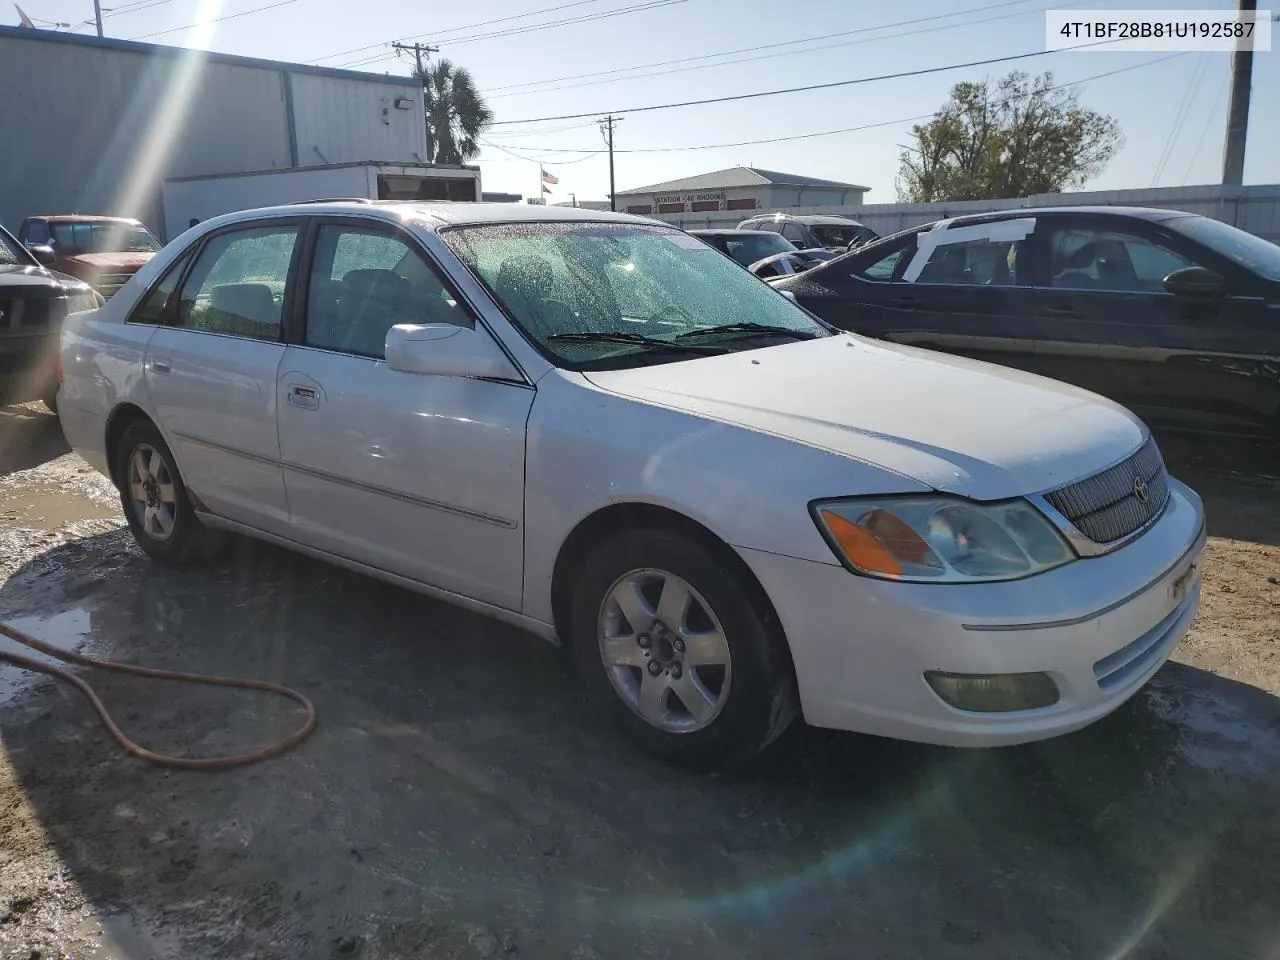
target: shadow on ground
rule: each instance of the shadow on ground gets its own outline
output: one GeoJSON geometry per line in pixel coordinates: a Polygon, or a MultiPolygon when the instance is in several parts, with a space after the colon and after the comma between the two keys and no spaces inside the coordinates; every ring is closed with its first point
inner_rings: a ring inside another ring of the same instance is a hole
{"type": "Polygon", "coordinates": [[[36,467],[69,452],[69,448],[61,431],[58,419],[42,404],[0,405],[0,476],[36,467]]]}
{"type": "MultiPolygon", "coordinates": [[[[561,652],[511,628],[317,562],[245,542],[219,567],[174,571],[147,564],[120,532],[61,546],[37,558],[0,590],[0,616],[38,615],[75,608],[88,614],[87,643],[102,654],[160,665],[281,680],[312,695],[322,716],[318,733],[293,754],[264,766],[220,774],[166,772],[122,756],[73,692],[42,684],[0,715],[0,732],[35,824],[13,842],[50,842],[127,956],[245,957],[811,957],[1270,957],[1278,942],[1280,823],[1274,815],[1280,706],[1265,692],[1187,667],[1169,666],[1144,695],[1082,734],[1034,746],[994,751],[948,751],[796,728],[765,764],[727,777],[676,772],[632,753],[588,710],[561,652]]],[[[91,678],[131,734],[153,748],[227,753],[292,727],[297,716],[284,700],[103,675],[91,678]]]]}
{"type": "Polygon", "coordinates": [[[1280,524],[1275,521],[1280,512],[1280,443],[1270,440],[1167,431],[1158,433],[1157,437],[1170,472],[1179,479],[1193,487],[1204,499],[1210,535],[1280,547],[1280,524]]]}

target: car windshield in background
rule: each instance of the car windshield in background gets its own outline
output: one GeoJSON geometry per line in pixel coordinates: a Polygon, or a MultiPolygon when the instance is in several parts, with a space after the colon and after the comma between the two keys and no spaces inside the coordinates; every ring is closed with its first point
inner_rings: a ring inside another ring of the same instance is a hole
{"type": "Polygon", "coordinates": [[[1163,222],[1166,226],[1187,237],[1197,241],[1242,266],[1269,279],[1280,280],[1280,247],[1261,238],[1220,221],[1198,216],[1173,217],[1163,222]]]}
{"type": "Polygon", "coordinates": [[[56,222],[49,225],[53,239],[59,253],[65,256],[89,253],[120,252],[151,253],[161,249],[161,243],[144,227],[129,224],[56,222]]]}
{"type": "Polygon", "coordinates": [[[522,328],[561,364],[575,369],[612,368],[686,359],[701,354],[751,348],[779,342],[777,338],[804,339],[829,335],[829,331],[794,304],[696,238],[672,229],[624,224],[536,223],[465,227],[442,231],[441,236],[522,328]]]}
{"type": "Polygon", "coordinates": [[[0,233],[0,266],[19,265],[28,265],[29,261],[18,248],[16,242],[12,240],[4,233],[0,233]]]}
{"type": "Polygon", "coordinates": [[[781,253],[793,252],[796,247],[780,235],[771,233],[766,235],[729,236],[725,238],[726,251],[735,261],[747,267],[762,259],[781,253]]]}

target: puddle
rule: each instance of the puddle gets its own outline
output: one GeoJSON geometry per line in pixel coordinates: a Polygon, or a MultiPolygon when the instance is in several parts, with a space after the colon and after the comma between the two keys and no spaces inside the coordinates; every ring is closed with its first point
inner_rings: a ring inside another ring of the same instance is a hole
{"type": "MultiPolygon", "coordinates": [[[[91,627],[91,614],[89,608],[77,608],[50,616],[31,616],[12,618],[5,621],[11,626],[35,638],[64,649],[77,650],[84,646],[91,627]]],[[[31,685],[39,675],[12,665],[0,663],[0,704],[10,701],[21,691],[31,685]]],[[[57,663],[5,637],[0,637],[0,651],[9,651],[57,663]]]]}
{"type": "Polygon", "coordinates": [[[118,504],[104,504],[72,490],[57,486],[29,484],[7,488],[0,486],[0,525],[48,531],[58,530],[69,524],[85,520],[114,520],[124,523],[118,504]]]}

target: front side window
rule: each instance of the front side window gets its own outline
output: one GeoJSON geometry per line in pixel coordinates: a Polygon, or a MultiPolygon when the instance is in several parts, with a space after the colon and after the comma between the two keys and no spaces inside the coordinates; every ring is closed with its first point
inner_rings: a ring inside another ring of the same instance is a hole
{"type": "Polygon", "coordinates": [[[698,239],[673,230],[625,224],[543,222],[465,227],[442,231],[441,236],[491,292],[516,323],[561,365],[576,369],[626,366],[687,359],[700,353],[718,353],[776,344],[778,339],[797,340],[829,335],[828,330],[796,305],[698,239]]]}
{"type": "Polygon", "coordinates": [[[1164,221],[1163,225],[1192,240],[1197,241],[1245,268],[1272,280],[1280,280],[1280,246],[1220,221],[1198,216],[1173,217],[1164,221]]]}
{"type": "Polygon", "coordinates": [[[160,280],[138,304],[127,318],[126,322],[140,324],[161,324],[166,314],[166,308],[173,295],[186,264],[190,259],[189,255],[182,255],[170,266],[160,280]]]}
{"type": "Polygon", "coordinates": [[[1025,254],[1026,240],[1013,241],[978,238],[969,241],[939,245],[933,248],[914,282],[924,284],[1011,286],[1026,282],[1025,277],[1018,276],[1025,254]]]}
{"type": "Polygon", "coordinates": [[[191,329],[268,340],[280,339],[284,295],[299,229],[296,225],[261,227],[218,234],[206,243],[182,286],[178,304],[177,325],[191,329]]]}
{"type": "Polygon", "coordinates": [[[443,323],[471,327],[475,321],[465,306],[458,304],[437,273],[417,251],[393,234],[351,226],[321,225],[318,234],[308,296],[306,335],[307,345],[382,359],[387,332],[396,324],[443,323]]]}
{"type": "Polygon", "coordinates": [[[807,246],[805,231],[800,225],[788,222],[783,226],[782,235],[784,238],[796,247],[802,247],[807,246]]]}
{"type": "Polygon", "coordinates": [[[1129,292],[1164,293],[1163,279],[1176,270],[1193,265],[1191,261],[1175,252],[1137,235],[1107,228],[1067,227],[1054,230],[1049,239],[1050,261],[1049,285],[1056,288],[1129,292]]]}
{"type": "Polygon", "coordinates": [[[47,245],[50,239],[50,235],[48,225],[45,221],[39,220],[29,222],[26,226],[24,231],[25,243],[28,245],[47,245]]]}

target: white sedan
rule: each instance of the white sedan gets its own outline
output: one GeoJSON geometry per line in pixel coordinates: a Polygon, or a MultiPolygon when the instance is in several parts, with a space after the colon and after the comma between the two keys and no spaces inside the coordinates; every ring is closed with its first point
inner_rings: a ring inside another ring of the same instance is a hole
{"type": "Polygon", "coordinates": [[[151,557],[177,563],[209,554],[225,530],[263,538],[493,615],[569,646],[594,697],[641,746],[673,760],[713,766],[751,757],[777,738],[800,712],[813,725],[941,744],[976,746],[1022,742],[1072,731],[1111,712],[1151,678],[1186,630],[1197,607],[1205,523],[1199,497],[1168,475],[1154,440],[1132,414],[1096,395],[1016,371],[837,333],[700,241],[661,223],[585,210],[504,205],[336,202],[239,212],[202,223],[165,248],[101,309],[69,318],[62,339],[60,417],[72,447],[117,484],[133,535],[151,557]]]}

